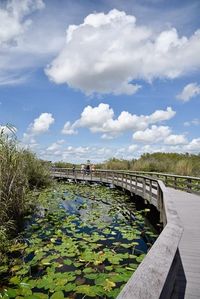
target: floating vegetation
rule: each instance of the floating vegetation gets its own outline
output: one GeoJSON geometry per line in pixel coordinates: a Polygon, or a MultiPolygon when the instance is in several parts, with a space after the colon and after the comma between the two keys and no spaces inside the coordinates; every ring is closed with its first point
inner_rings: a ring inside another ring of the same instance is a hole
{"type": "Polygon", "coordinates": [[[48,298],[55,299],[69,298],[73,299],[86,298],[115,298],[136,269],[155,240],[156,236],[154,231],[147,221],[146,216],[149,210],[137,211],[134,204],[127,195],[117,190],[98,185],[68,184],[60,183],[53,189],[49,189],[41,193],[39,199],[41,206],[34,217],[27,217],[24,231],[11,247],[8,253],[9,263],[0,266],[0,279],[1,283],[0,298],[5,299],[9,298],[44,299],[48,298]]]}

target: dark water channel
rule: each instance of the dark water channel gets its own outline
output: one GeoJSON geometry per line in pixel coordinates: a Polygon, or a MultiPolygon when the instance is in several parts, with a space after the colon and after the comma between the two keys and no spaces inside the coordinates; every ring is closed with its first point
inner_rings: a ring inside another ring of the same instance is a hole
{"type": "Polygon", "coordinates": [[[58,299],[63,298],[115,298],[138,266],[157,237],[153,228],[147,219],[148,209],[136,210],[135,204],[129,196],[118,190],[98,185],[91,185],[60,183],[52,190],[47,190],[40,195],[40,201],[43,205],[39,210],[36,216],[29,217],[20,240],[11,247],[8,254],[11,262],[9,267],[1,278],[1,290],[2,298],[25,298],[29,299],[46,298],[58,299]]]}

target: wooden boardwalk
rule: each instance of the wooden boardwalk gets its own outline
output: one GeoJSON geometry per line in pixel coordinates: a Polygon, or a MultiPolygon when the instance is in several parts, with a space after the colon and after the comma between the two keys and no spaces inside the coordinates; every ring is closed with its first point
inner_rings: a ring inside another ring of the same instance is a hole
{"type": "Polygon", "coordinates": [[[200,298],[200,196],[188,193],[170,188],[167,188],[170,192],[174,205],[180,218],[180,220],[184,229],[182,237],[179,246],[179,250],[183,268],[184,273],[180,272],[178,277],[179,281],[179,299],[185,298],[186,299],[195,299],[200,298]]]}

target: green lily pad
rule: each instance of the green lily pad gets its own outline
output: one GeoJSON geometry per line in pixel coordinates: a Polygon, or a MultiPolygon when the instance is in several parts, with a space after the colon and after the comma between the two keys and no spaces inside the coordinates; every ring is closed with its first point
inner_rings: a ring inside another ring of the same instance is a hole
{"type": "Polygon", "coordinates": [[[51,299],[64,299],[64,293],[61,291],[57,291],[59,292],[55,292],[50,298],[51,299]]]}

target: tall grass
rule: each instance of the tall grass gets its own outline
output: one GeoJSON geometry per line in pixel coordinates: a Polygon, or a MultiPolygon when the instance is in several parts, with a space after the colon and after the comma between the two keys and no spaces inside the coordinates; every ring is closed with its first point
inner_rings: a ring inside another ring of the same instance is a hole
{"type": "Polygon", "coordinates": [[[5,134],[4,131],[0,131],[0,251],[4,251],[7,245],[7,241],[20,226],[24,215],[34,208],[36,202],[36,198],[31,196],[30,190],[47,186],[50,182],[50,177],[47,168],[43,165],[41,161],[37,159],[35,155],[30,152],[19,147],[19,146],[14,133],[10,128],[10,134],[5,134]]]}

